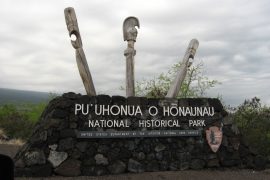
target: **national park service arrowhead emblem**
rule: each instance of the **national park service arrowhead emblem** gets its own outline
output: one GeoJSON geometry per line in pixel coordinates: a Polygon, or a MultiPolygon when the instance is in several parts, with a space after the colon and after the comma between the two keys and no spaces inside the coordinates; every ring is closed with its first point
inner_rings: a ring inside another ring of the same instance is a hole
{"type": "Polygon", "coordinates": [[[208,143],[210,147],[213,152],[217,152],[221,144],[222,140],[222,138],[223,134],[220,128],[215,126],[210,127],[207,131],[206,129],[206,138],[208,143]]]}

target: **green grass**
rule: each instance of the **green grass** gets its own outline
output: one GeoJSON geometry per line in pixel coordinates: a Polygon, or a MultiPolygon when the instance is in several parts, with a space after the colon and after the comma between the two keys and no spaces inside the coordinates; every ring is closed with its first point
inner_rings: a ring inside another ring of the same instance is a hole
{"type": "Polygon", "coordinates": [[[23,112],[29,121],[34,122],[34,123],[38,121],[37,120],[41,117],[40,116],[45,108],[47,104],[48,103],[43,102],[42,103],[36,104],[26,104],[25,106],[26,108],[23,112]]]}
{"type": "Polygon", "coordinates": [[[15,138],[28,139],[32,132],[33,128],[38,121],[41,115],[47,104],[47,102],[44,102],[36,104],[29,103],[13,104],[9,104],[1,105],[0,108],[0,128],[2,128],[10,138],[15,138]]]}

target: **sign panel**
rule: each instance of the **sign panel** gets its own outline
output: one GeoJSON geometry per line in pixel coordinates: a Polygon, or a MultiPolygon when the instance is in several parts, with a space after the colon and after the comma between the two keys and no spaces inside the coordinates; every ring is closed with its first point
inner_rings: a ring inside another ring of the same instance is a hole
{"type": "Polygon", "coordinates": [[[85,103],[74,103],[74,113],[78,120],[77,137],[80,138],[125,138],[148,137],[166,137],[189,136],[202,136],[202,132],[208,128],[213,122],[218,123],[220,122],[220,108],[218,109],[216,105],[210,103],[209,99],[147,99],[143,101],[139,98],[132,97],[136,103],[129,103],[126,98],[118,97],[106,102],[103,98],[102,101],[96,99],[85,103]]]}

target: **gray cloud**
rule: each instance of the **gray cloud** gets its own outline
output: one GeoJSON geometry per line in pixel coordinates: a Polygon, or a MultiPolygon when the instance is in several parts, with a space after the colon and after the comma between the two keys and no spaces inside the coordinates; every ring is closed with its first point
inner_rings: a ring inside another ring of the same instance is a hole
{"type": "Polygon", "coordinates": [[[153,0],[125,1],[116,0],[74,1],[36,1],[32,0],[24,1],[11,1],[5,0],[0,7],[1,26],[0,31],[0,87],[45,91],[63,92],[72,91],[84,93],[84,89],[76,65],[74,50],[71,46],[66,28],[63,11],[65,7],[71,6],[75,7],[83,42],[85,52],[97,91],[101,93],[118,94],[125,95],[119,88],[125,83],[125,59],[123,52],[127,45],[122,36],[122,22],[128,16],[137,16],[140,20],[141,26],[136,44],[137,53],[136,58],[136,81],[158,76],[161,72],[165,72],[175,63],[181,59],[189,42],[192,38],[197,38],[200,42],[195,62],[200,60],[204,62],[205,72],[208,77],[216,79],[222,83],[208,92],[209,96],[214,96],[221,94],[226,104],[238,105],[246,98],[257,96],[263,99],[264,103],[270,104],[270,95],[267,91],[270,87],[270,69],[270,25],[269,21],[270,9],[270,4],[267,0],[257,1],[242,0],[238,1],[212,1],[208,0],[202,1],[153,0]]]}

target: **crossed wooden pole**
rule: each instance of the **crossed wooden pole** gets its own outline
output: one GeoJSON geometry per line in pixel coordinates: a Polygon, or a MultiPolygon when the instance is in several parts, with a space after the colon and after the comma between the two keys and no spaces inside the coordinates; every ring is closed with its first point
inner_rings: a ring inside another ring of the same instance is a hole
{"type": "MultiPolygon", "coordinates": [[[[64,11],[67,28],[69,32],[69,37],[75,36],[75,39],[71,39],[71,43],[75,50],[76,54],[76,60],[80,75],[84,85],[87,95],[95,97],[96,93],[92,78],[87,62],[82,46],[82,42],[80,34],[77,20],[74,8],[68,6],[64,11]]],[[[126,95],[127,97],[131,96],[135,96],[135,87],[134,82],[135,78],[134,73],[134,56],[136,55],[136,51],[134,47],[138,33],[136,27],[140,28],[139,20],[135,17],[128,17],[124,20],[123,27],[123,33],[124,41],[127,41],[127,47],[123,54],[126,56],[126,95]]],[[[199,43],[197,39],[192,39],[189,44],[184,56],[181,64],[177,72],[177,74],[169,89],[168,94],[167,92],[166,98],[176,98],[179,93],[181,87],[187,73],[187,71],[192,62],[190,59],[194,59],[199,43]]]]}
{"type": "Polygon", "coordinates": [[[191,66],[192,62],[190,59],[194,59],[196,52],[197,49],[199,45],[199,43],[197,39],[192,39],[189,44],[179,68],[176,76],[170,87],[166,96],[168,98],[176,98],[180,91],[180,89],[185,78],[188,70],[189,66],[191,66]]]}
{"type": "Polygon", "coordinates": [[[72,40],[71,38],[71,43],[75,50],[76,58],[76,60],[80,75],[84,85],[86,91],[89,96],[94,96],[97,94],[96,93],[92,78],[84,52],[82,46],[83,48],[81,37],[79,30],[78,24],[74,8],[70,7],[69,7],[64,10],[64,11],[67,28],[69,32],[69,36],[71,37],[73,36],[77,39],[72,40]]]}

